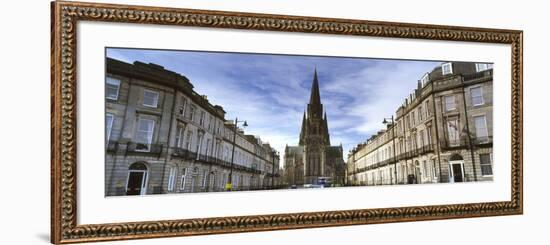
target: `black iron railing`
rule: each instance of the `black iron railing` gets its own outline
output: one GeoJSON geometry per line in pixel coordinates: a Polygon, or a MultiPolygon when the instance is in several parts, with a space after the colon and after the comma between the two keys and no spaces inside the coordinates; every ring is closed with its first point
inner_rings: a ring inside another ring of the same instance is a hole
{"type": "MultiPolygon", "coordinates": [[[[198,154],[195,152],[190,151],[186,149],[174,148],[172,155],[173,157],[185,159],[190,160],[195,160],[199,162],[207,164],[211,164],[226,168],[231,168],[231,162],[223,160],[212,156],[208,156],[203,154],[198,154]]],[[[241,165],[234,163],[233,166],[233,170],[239,170],[244,171],[256,174],[261,174],[262,172],[261,170],[241,165]]]]}
{"type": "Polygon", "coordinates": [[[477,79],[484,77],[488,77],[492,76],[493,70],[491,69],[487,70],[474,73],[468,74],[464,74],[463,77],[464,81],[467,81],[477,79]]]}
{"type": "Polygon", "coordinates": [[[151,154],[160,155],[161,151],[162,153],[163,145],[161,144],[150,144],[134,142],[129,142],[126,149],[126,153],[132,153],[151,154]]]}
{"type": "Polygon", "coordinates": [[[354,174],[363,172],[374,169],[380,168],[388,165],[393,164],[397,161],[403,160],[407,160],[418,156],[434,152],[434,146],[433,144],[429,144],[411,150],[397,155],[396,158],[392,157],[374,164],[365,167],[354,169],[356,170],[350,171],[350,174],[354,174]]]}
{"type": "Polygon", "coordinates": [[[443,139],[440,141],[441,149],[443,150],[456,149],[465,148],[468,146],[466,138],[461,138],[463,139],[443,139]]]}
{"type": "Polygon", "coordinates": [[[491,136],[486,136],[484,137],[477,137],[473,139],[472,140],[474,145],[479,146],[488,145],[492,145],[493,141],[493,137],[491,136]]]}

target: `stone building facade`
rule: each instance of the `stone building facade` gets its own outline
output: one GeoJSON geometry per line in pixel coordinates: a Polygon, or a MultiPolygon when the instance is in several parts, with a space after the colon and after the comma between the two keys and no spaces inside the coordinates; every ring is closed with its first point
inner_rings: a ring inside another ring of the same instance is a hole
{"type": "Polygon", "coordinates": [[[423,76],[418,82],[417,87],[397,110],[394,122],[389,121],[385,129],[381,130],[366,141],[356,146],[348,155],[346,170],[346,180],[348,185],[369,185],[453,182],[488,181],[493,179],[493,92],[493,73],[492,64],[459,62],[450,62],[442,64],[423,76]]]}
{"type": "Polygon", "coordinates": [[[225,119],[225,110],[220,106],[211,104],[205,95],[198,94],[191,83],[186,77],[154,64],[147,64],[137,61],[132,64],[109,58],[106,61],[106,90],[105,123],[106,127],[105,192],[107,196],[223,191],[232,172],[232,190],[271,189],[279,175],[279,157],[277,152],[268,144],[256,136],[248,135],[232,121],[225,119]],[[233,163],[231,157],[234,148],[233,163]]]}
{"type": "Polygon", "coordinates": [[[285,181],[290,185],[316,184],[335,185],[341,185],[344,181],[344,171],[345,163],[343,159],[343,151],[342,146],[331,146],[328,125],[328,120],[321,101],[318,79],[316,70],[315,69],[312,85],[310,100],[307,109],[303,116],[298,146],[285,146],[285,153],[284,165],[285,173],[285,181]]]}

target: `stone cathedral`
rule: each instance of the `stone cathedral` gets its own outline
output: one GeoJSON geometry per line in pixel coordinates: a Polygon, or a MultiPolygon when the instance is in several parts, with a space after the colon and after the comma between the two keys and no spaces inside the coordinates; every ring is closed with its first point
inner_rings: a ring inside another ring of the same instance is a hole
{"type": "Polygon", "coordinates": [[[286,146],[284,159],[285,177],[286,182],[290,185],[316,184],[337,185],[342,185],[344,177],[344,168],[343,151],[342,146],[331,146],[326,111],[323,110],[323,106],[320,95],[318,78],[316,69],[315,68],[313,79],[310,98],[307,108],[303,115],[299,139],[298,146],[286,146]]]}

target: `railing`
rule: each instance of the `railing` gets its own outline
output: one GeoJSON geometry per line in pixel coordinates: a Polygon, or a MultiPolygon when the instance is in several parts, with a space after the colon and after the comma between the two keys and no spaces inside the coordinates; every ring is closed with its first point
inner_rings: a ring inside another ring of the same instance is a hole
{"type": "Polygon", "coordinates": [[[467,81],[475,79],[479,79],[479,78],[492,76],[493,70],[491,69],[487,70],[486,70],[474,73],[468,74],[463,75],[464,81],[467,81]]]}
{"type": "Polygon", "coordinates": [[[177,158],[181,158],[189,160],[193,160],[197,158],[197,154],[186,149],[178,148],[173,148],[172,156],[177,158]]]}
{"type": "Polygon", "coordinates": [[[467,141],[465,138],[463,139],[446,139],[440,140],[440,143],[442,150],[454,149],[458,149],[467,147],[468,146],[467,141]]]}
{"type": "Polygon", "coordinates": [[[493,137],[491,136],[486,136],[484,137],[477,137],[473,139],[472,140],[474,145],[479,146],[488,145],[492,145],[493,141],[493,137]]]}
{"type": "Polygon", "coordinates": [[[275,177],[279,177],[281,176],[277,173],[273,174],[271,173],[267,173],[266,176],[271,178],[275,177]]]}
{"type": "MultiPolygon", "coordinates": [[[[231,162],[220,159],[212,156],[208,156],[203,154],[198,154],[198,157],[196,152],[192,152],[186,149],[174,148],[172,155],[173,157],[186,159],[189,160],[196,160],[199,162],[207,164],[211,164],[226,168],[231,168],[231,162]]],[[[249,172],[255,174],[261,174],[262,172],[261,170],[241,165],[234,163],[233,166],[233,170],[239,170],[249,172]]]]}
{"type": "Polygon", "coordinates": [[[434,148],[433,144],[427,144],[429,145],[424,145],[419,148],[417,148],[418,154],[420,155],[428,153],[434,152],[434,148]]]}
{"type": "MultiPolygon", "coordinates": [[[[290,189],[290,186],[286,185],[278,185],[272,186],[268,184],[268,185],[259,186],[255,185],[237,185],[233,182],[233,187],[231,191],[243,191],[264,190],[285,189],[290,189]]],[[[223,187],[211,187],[207,188],[197,188],[192,192],[223,192],[228,191],[223,187]]]]}
{"type": "Polygon", "coordinates": [[[354,170],[349,172],[349,174],[354,174],[363,172],[374,169],[380,168],[394,163],[397,161],[410,159],[421,155],[429,153],[434,152],[434,146],[433,144],[429,144],[411,150],[400,154],[395,158],[391,157],[385,160],[379,162],[362,168],[358,168],[354,170]]]}
{"type": "Polygon", "coordinates": [[[126,149],[126,153],[136,153],[151,154],[155,154],[160,155],[161,151],[162,153],[163,145],[161,144],[150,144],[133,142],[129,142],[126,149]]]}

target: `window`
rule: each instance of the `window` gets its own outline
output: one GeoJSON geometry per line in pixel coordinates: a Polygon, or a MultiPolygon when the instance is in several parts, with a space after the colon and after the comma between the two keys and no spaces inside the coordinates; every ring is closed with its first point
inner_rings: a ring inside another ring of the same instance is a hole
{"type": "Polygon", "coordinates": [[[207,139],[206,148],[205,155],[211,155],[210,152],[211,143],[211,139],[207,139]]]}
{"type": "Polygon", "coordinates": [[[158,99],[159,93],[154,91],[146,90],[144,90],[143,97],[143,104],[144,106],[156,108],[158,104],[158,99]]]}
{"type": "Polygon", "coordinates": [[[432,140],[432,128],[430,124],[429,127],[428,125],[426,131],[427,137],[427,141],[428,145],[431,145],[432,143],[431,144],[432,140]]]}
{"type": "Polygon", "coordinates": [[[482,87],[474,87],[476,88],[471,88],[470,90],[472,102],[472,105],[475,106],[484,104],[483,96],[482,91],[482,87]]]}
{"type": "Polygon", "coordinates": [[[180,186],[180,190],[185,190],[186,180],[186,168],[183,168],[182,171],[180,186]]]}
{"type": "Polygon", "coordinates": [[[227,175],[223,173],[221,173],[220,176],[220,182],[219,184],[220,188],[223,188],[225,184],[227,181],[227,175]]]}
{"type": "Polygon", "coordinates": [[[423,160],[422,164],[424,172],[425,179],[426,177],[427,179],[429,175],[430,177],[429,168],[429,167],[426,160],[423,160]]]}
{"type": "Polygon", "coordinates": [[[444,96],[445,110],[447,111],[451,111],[456,109],[455,95],[448,95],[448,96],[444,96]]]}
{"type": "Polygon", "coordinates": [[[493,175],[492,167],[491,158],[490,154],[480,154],[479,157],[480,157],[480,161],[481,171],[483,176],[488,176],[493,175]]]}
{"type": "Polygon", "coordinates": [[[493,64],[485,63],[476,63],[476,71],[479,72],[491,69],[493,69],[493,64]]]}
{"type": "Polygon", "coordinates": [[[207,181],[207,174],[208,174],[206,170],[203,170],[202,181],[201,180],[202,186],[202,187],[206,187],[207,181]]]}
{"type": "Polygon", "coordinates": [[[484,115],[482,116],[475,116],[474,119],[476,134],[476,138],[479,140],[486,140],[488,136],[486,121],[486,119],[484,115]]]}
{"type": "Polygon", "coordinates": [[[208,131],[212,131],[213,123],[213,117],[211,116],[209,116],[208,125],[208,131]]]}
{"type": "Polygon", "coordinates": [[[421,86],[424,87],[429,81],[429,73],[426,73],[426,74],[422,76],[421,81],[421,86]]]}
{"type": "Polygon", "coordinates": [[[453,73],[452,68],[452,63],[444,63],[446,64],[442,64],[441,69],[442,67],[442,75],[452,74],[453,73]]]}
{"type": "Polygon", "coordinates": [[[424,110],[425,114],[425,118],[428,118],[430,115],[429,104],[429,100],[426,100],[425,103],[424,110]]]}
{"type": "Polygon", "coordinates": [[[183,125],[179,124],[178,125],[176,131],[176,146],[177,148],[181,148],[183,147],[184,137],[184,129],[183,125]]]}
{"type": "Polygon", "coordinates": [[[173,191],[175,183],[176,177],[175,179],[176,171],[176,167],[171,167],[168,181],[168,191],[173,191]]]}
{"type": "Polygon", "coordinates": [[[422,105],[419,105],[418,110],[418,115],[420,119],[420,123],[423,119],[423,110],[422,112],[423,108],[422,105]]]}
{"type": "Polygon", "coordinates": [[[195,108],[196,107],[192,106],[191,105],[189,114],[189,118],[192,122],[194,120],[195,108]]]}
{"type": "Polygon", "coordinates": [[[138,121],[138,125],[135,139],[138,144],[138,145],[135,150],[142,151],[149,151],[150,149],[150,145],[152,141],[154,127],[155,121],[150,119],[139,119],[138,121]]]}
{"type": "Polygon", "coordinates": [[[200,115],[199,124],[202,126],[204,126],[205,112],[203,111],[201,111],[200,115]]]}
{"type": "Polygon", "coordinates": [[[201,147],[202,143],[203,136],[199,133],[197,138],[196,153],[199,154],[200,154],[201,147]]]}
{"type": "Polygon", "coordinates": [[[187,101],[184,97],[182,97],[181,106],[180,104],[179,113],[182,116],[186,115],[185,114],[185,112],[187,101]]]}
{"type": "Polygon", "coordinates": [[[107,99],[116,100],[118,99],[118,97],[120,86],[121,81],[118,79],[113,78],[111,77],[107,77],[106,82],[106,97],[107,99]]]}
{"type": "Polygon", "coordinates": [[[430,161],[432,162],[433,178],[435,179],[437,178],[436,165],[436,161],[437,160],[433,159],[430,161]]]}
{"type": "Polygon", "coordinates": [[[447,127],[449,144],[452,146],[460,145],[459,144],[459,137],[458,120],[456,119],[452,119],[447,121],[447,127]]]}
{"type": "Polygon", "coordinates": [[[421,130],[419,131],[420,135],[420,146],[424,146],[425,144],[425,137],[424,130],[421,130]]]}
{"type": "Polygon", "coordinates": [[[193,132],[190,130],[188,130],[187,135],[187,137],[185,149],[190,150],[191,145],[192,141],[193,132]]]}
{"type": "Polygon", "coordinates": [[[106,128],[106,142],[109,142],[112,129],[113,122],[114,120],[114,116],[111,114],[106,114],[106,120],[105,124],[106,128]]]}

